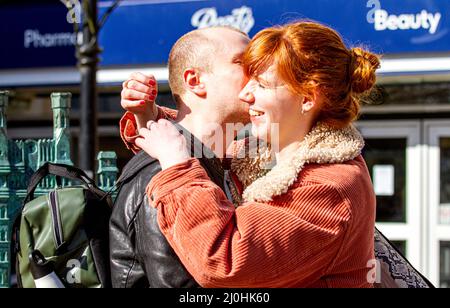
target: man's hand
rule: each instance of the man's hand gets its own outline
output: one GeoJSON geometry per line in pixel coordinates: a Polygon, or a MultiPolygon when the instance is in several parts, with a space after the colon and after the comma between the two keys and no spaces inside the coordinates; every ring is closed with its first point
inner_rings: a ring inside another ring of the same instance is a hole
{"type": "Polygon", "coordinates": [[[123,83],[123,88],[121,94],[121,107],[134,114],[137,122],[138,129],[146,127],[146,123],[151,120],[156,120],[158,114],[158,110],[155,102],[157,94],[157,83],[153,75],[145,75],[136,71],[130,77],[130,78],[123,83]]]}

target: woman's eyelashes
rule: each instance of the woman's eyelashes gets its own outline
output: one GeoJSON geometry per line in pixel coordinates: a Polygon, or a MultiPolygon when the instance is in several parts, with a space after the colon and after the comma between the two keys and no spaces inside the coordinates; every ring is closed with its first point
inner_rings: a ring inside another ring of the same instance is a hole
{"type": "Polygon", "coordinates": [[[268,89],[272,88],[269,83],[270,82],[260,79],[256,79],[257,86],[262,89],[268,89]]]}
{"type": "Polygon", "coordinates": [[[258,82],[258,87],[262,89],[268,89],[268,87],[264,85],[260,82],[258,82]]]}

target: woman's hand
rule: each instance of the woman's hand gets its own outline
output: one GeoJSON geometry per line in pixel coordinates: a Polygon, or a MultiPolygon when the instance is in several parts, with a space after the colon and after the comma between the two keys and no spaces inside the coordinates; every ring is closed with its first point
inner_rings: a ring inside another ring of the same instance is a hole
{"type": "Polygon", "coordinates": [[[171,122],[162,119],[157,122],[151,121],[147,122],[147,128],[143,128],[139,129],[139,136],[136,140],[136,144],[152,157],[159,160],[163,170],[180,163],[187,162],[190,158],[190,154],[188,151],[185,138],[171,122]]]}
{"type": "Polygon", "coordinates": [[[144,128],[149,120],[156,120],[158,114],[158,110],[155,102],[157,95],[157,83],[153,75],[145,75],[136,71],[135,73],[131,74],[130,78],[123,83],[121,95],[121,104],[122,108],[134,114],[135,116],[138,128],[144,128]]]}

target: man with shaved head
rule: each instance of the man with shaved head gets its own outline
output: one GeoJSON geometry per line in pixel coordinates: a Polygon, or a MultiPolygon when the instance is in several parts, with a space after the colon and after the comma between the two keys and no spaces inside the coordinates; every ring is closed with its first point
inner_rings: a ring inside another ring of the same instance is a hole
{"type": "Polygon", "coordinates": [[[145,190],[148,183],[161,169],[159,162],[138,149],[134,144],[138,129],[145,126],[148,121],[165,117],[173,119],[188,140],[192,153],[201,153],[200,161],[213,181],[226,192],[230,189],[226,187],[225,172],[219,159],[224,157],[226,146],[217,146],[215,132],[206,123],[215,123],[225,132],[227,123],[240,123],[245,124],[249,123],[248,105],[239,100],[239,93],[246,82],[241,65],[241,57],[249,41],[248,35],[226,26],[191,31],[179,39],[172,48],[168,61],[169,75],[169,84],[178,109],[177,113],[154,105],[157,90],[155,78],[136,72],[123,85],[121,105],[127,112],[121,120],[121,135],[127,147],[137,153],[124,169],[121,185],[114,207],[110,223],[110,242],[112,285],[116,287],[198,287],[196,283],[185,269],[161,232],[157,220],[157,211],[149,205],[145,190]],[[205,145],[216,144],[212,149],[205,145]]]}

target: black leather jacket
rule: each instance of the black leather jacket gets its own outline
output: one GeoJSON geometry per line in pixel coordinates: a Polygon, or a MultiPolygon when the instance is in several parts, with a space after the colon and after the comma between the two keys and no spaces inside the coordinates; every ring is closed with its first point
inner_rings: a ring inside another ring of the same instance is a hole
{"type": "MultiPolygon", "coordinates": [[[[110,222],[110,246],[112,286],[116,288],[151,287],[159,288],[164,287],[199,287],[192,277],[186,270],[160,230],[157,221],[157,210],[150,206],[145,190],[152,177],[161,170],[160,163],[142,151],[131,159],[125,167],[119,180],[121,186],[114,204],[113,211],[110,222]]],[[[199,140],[184,131],[184,135],[190,137],[192,153],[204,153],[200,161],[212,180],[223,189],[224,181],[224,172],[220,162],[209,149],[205,148],[199,140]]],[[[183,130],[179,124],[178,129],[183,130]]]]}

